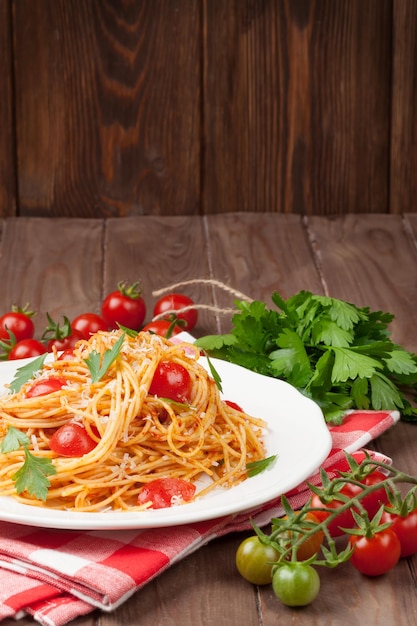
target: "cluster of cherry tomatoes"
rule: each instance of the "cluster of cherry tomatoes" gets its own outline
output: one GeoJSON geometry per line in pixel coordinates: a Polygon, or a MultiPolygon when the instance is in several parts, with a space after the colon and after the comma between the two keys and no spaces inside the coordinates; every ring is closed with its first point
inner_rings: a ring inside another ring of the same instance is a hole
{"type": "Polygon", "coordinates": [[[34,312],[27,307],[19,308],[14,306],[0,317],[0,358],[5,361],[38,356],[46,352],[71,350],[80,339],[87,339],[93,334],[101,330],[111,330],[120,327],[127,328],[135,331],[144,330],[166,337],[172,336],[184,330],[191,331],[197,323],[198,313],[193,300],[184,294],[172,293],[163,296],[154,304],[152,321],[145,323],[147,310],[145,301],[138,283],[131,284],[119,283],[117,289],[108,294],[102,302],[100,314],[89,312],[81,313],[72,320],[64,316],[61,323],[55,322],[47,313],[47,325],[40,339],[35,338],[34,312]]]}
{"type": "Polygon", "coordinates": [[[272,588],[278,599],[288,606],[304,606],[312,602],[319,593],[320,579],[314,564],[331,567],[348,560],[361,574],[372,577],[383,575],[396,566],[400,559],[417,554],[417,503],[416,490],[417,478],[406,475],[391,466],[388,476],[377,467],[364,474],[347,473],[329,483],[326,487],[314,488],[312,497],[300,511],[292,511],[287,501],[287,514],[282,518],[272,520],[271,532],[268,536],[257,529],[257,534],[249,536],[239,545],[236,555],[236,565],[239,572],[249,582],[259,585],[272,584],[272,588]],[[414,485],[405,497],[393,484],[397,482],[410,482],[414,485]]]}

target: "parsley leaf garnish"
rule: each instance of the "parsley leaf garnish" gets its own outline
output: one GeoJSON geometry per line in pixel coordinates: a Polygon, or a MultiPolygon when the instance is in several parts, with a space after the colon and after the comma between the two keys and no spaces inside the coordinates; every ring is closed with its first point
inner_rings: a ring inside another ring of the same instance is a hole
{"type": "Polygon", "coordinates": [[[12,393],[18,392],[24,383],[25,383],[33,377],[35,373],[41,370],[45,360],[47,353],[38,357],[33,360],[27,364],[17,369],[15,376],[9,387],[12,393]]]}
{"type": "Polygon", "coordinates": [[[8,430],[0,445],[0,453],[6,453],[18,450],[21,445],[25,446],[30,444],[30,440],[28,436],[24,433],[14,427],[9,426],[8,430]]]}
{"type": "Polygon", "coordinates": [[[208,354],[242,366],[259,373],[285,380],[319,404],[328,422],[339,423],[346,409],[400,410],[402,419],[417,422],[417,408],[412,406],[404,393],[409,390],[417,392],[417,355],[394,343],[390,338],[389,324],[395,318],[391,313],[372,311],[367,307],[358,307],[348,302],[327,296],[315,295],[307,291],[301,291],[286,300],[275,291],[271,296],[276,309],[270,308],[263,301],[236,301],[237,313],[232,317],[232,330],[224,335],[213,335],[200,338],[194,343],[208,354]]]}
{"type": "Polygon", "coordinates": [[[248,477],[252,477],[261,473],[271,466],[275,461],[277,457],[275,454],[266,458],[256,461],[247,463],[246,467],[247,471],[248,477]]]}
{"type": "Polygon", "coordinates": [[[89,369],[92,378],[92,382],[95,383],[99,381],[105,374],[115,360],[116,360],[120,353],[125,337],[125,333],[123,333],[113,346],[112,348],[105,351],[102,360],[100,354],[95,350],[93,350],[85,361],[89,369]]]}
{"type": "Polygon", "coordinates": [[[25,460],[23,465],[12,477],[15,482],[16,490],[19,494],[26,490],[30,494],[42,500],[46,500],[47,495],[50,482],[47,476],[56,473],[56,469],[49,458],[37,457],[32,454],[25,445],[24,449],[25,455],[25,460]]]}
{"type": "Polygon", "coordinates": [[[46,500],[48,490],[50,483],[48,476],[56,473],[56,469],[50,458],[38,457],[32,454],[27,447],[30,443],[29,437],[21,431],[9,425],[8,430],[0,445],[0,452],[4,454],[18,450],[22,445],[25,453],[25,460],[22,466],[15,473],[11,478],[14,480],[17,493],[21,493],[25,491],[39,499],[46,500]]]}

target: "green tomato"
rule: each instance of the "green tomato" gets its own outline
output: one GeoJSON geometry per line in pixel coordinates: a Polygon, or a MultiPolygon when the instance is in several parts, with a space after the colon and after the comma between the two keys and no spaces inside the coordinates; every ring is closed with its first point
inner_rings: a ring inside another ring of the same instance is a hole
{"type": "Polygon", "coordinates": [[[243,541],[239,546],[236,553],[236,566],[242,577],[253,584],[260,585],[266,585],[272,583],[272,570],[273,564],[279,559],[279,554],[272,546],[262,543],[257,536],[250,536],[243,541]]]}
{"type": "Polygon", "coordinates": [[[277,598],[284,604],[292,607],[301,606],[305,606],[311,603],[317,597],[320,587],[320,579],[318,573],[311,565],[294,562],[290,562],[277,568],[273,575],[272,584],[273,590],[277,598]]]}

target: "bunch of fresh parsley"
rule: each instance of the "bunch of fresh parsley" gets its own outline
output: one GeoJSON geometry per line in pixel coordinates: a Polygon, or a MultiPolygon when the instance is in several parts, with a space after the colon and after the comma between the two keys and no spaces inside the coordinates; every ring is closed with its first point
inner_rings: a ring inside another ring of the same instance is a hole
{"type": "Polygon", "coordinates": [[[232,330],[229,334],[204,336],[195,343],[210,356],[220,358],[245,367],[261,374],[283,379],[320,405],[327,422],[340,423],[345,411],[349,409],[400,410],[402,419],[409,421],[417,421],[417,410],[406,397],[406,393],[417,391],[417,355],[392,342],[388,326],[395,316],[379,311],[372,311],[367,307],[361,308],[342,300],[303,291],[285,300],[275,291],[271,298],[278,310],[268,308],[263,301],[236,301],[237,312],[232,319],[232,330]]]}

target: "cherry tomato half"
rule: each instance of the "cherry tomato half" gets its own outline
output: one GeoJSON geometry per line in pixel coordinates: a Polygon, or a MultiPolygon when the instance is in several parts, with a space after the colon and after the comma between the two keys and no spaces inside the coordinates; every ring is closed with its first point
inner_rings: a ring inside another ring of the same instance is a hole
{"type": "Polygon", "coordinates": [[[401,550],[400,542],[396,534],[390,527],[377,533],[370,537],[359,535],[351,535],[349,539],[349,545],[353,548],[353,552],[350,558],[352,565],[361,573],[368,576],[378,576],[384,574],[395,566],[400,558],[401,550]]]}
{"type": "Polygon", "coordinates": [[[10,341],[10,332],[14,335],[16,342],[20,342],[21,340],[34,338],[33,337],[35,329],[33,321],[31,318],[30,314],[19,310],[13,311],[13,310],[3,314],[0,318],[0,341],[10,341]]]}
{"type": "Polygon", "coordinates": [[[194,496],[196,488],[192,483],[183,479],[169,477],[154,480],[145,485],[138,494],[138,504],[145,504],[151,501],[153,509],[167,508],[182,502],[189,502],[194,496]]]}
{"type": "Polygon", "coordinates": [[[225,404],[226,404],[231,408],[240,412],[244,412],[242,408],[236,403],[234,401],[226,400],[225,399],[225,404]]]}
{"type": "Polygon", "coordinates": [[[176,293],[172,293],[164,296],[159,299],[154,306],[153,315],[155,317],[166,313],[168,315],[174,311],[177,318],[185,322],[185,330],[190,331],[195,327],[198,317],[198,311],[194,308],[187,308],[195,305],[194,301],[186,295],[176,293]],[[188,310],[181,311],[186,308],[188,310]]]}
{"type": "Polygon", "coordinates": [[[399,540],[401,548],[401,557],[405,557],[413,555],[417,553],[417,508],[416,508],[404,516],[390,512],[389,510],[384,511],[381,519],[381,523],[391,522],[390,529],[396,534],[399,540]]]}
{"type": "Polygon", "coordinates": [[[272,583],[274,593],[279,600],[287,606],[295,607],[309,605],[317,596],[320,589],[320,579],[318,573],[311,565],[295,562],[290,562],[279,566],[274,573],[272,583]]]}
{"type": "Polygon", "coordinates": [[[35,339],[29,339],[24,339],[16,343],[11,349],[8,355],[8,360],[15,360],[19,359],[39,356],[46,353],[47,349],[44,344],[35,339]]]}
{"type": "Polygon", "coordinates": [[[94,313],[88,313],[88,312],[79,315],[72,320],[71,324],[71,328],[81,334],[83,338],[88,340],[90,337],[92,335],[99,331],[107,331],[108,328],[106,323],[102,317],[94,313]]]}
{"type": "Polygon", "coordinates": [[[61,456],[70,457],[79,457],[85,455],[96,447],[97,443],[89,436],[84,427],[76,423],[69,423],[57,429],[49,440],[49,445],[52,450],[61,456]]]}
{"type": "Polygon", "coordinates": [[[272,583],[272,572],[273,564],[279,559],[279,553],[270,545],[261,542],[258,536],[254,535],[243,540],[238,547],[235,558],[236,567],[242,577],[251,583],[257,585],[265,585],[272,583]]]}
{"type": "Polygon", "coordinates": [[[170,361],[161,361],[158,365],[154,374],[152,382],[149,389],[149,394],[183,403],[187,403],[190,399],[192,387],[192,383],[190,375],[188,371],[185,367],[178,363],[170,361]]]}
{"type": "Polygon", "coordinates": [[[102,304],[101,311],[102,316],[109,329],[115,329],[121,326],[134,330],[139,330],[143,324],[146,314],[146,307],[144,299],[142,298],[140,289],[138,289],[138,283],[128,286],[124,283],[119,283],[118,290],[112,292],[107,295],[102,304]]]}
{"type": "Polygon", "coordinates": [[[37,380],[26,392],[26,397],[32,398],[49,394],[60,390],[63,386],[67,384],[66,378],[61,377],[48,377],[50,378],[41,379],[37,380]]]}

